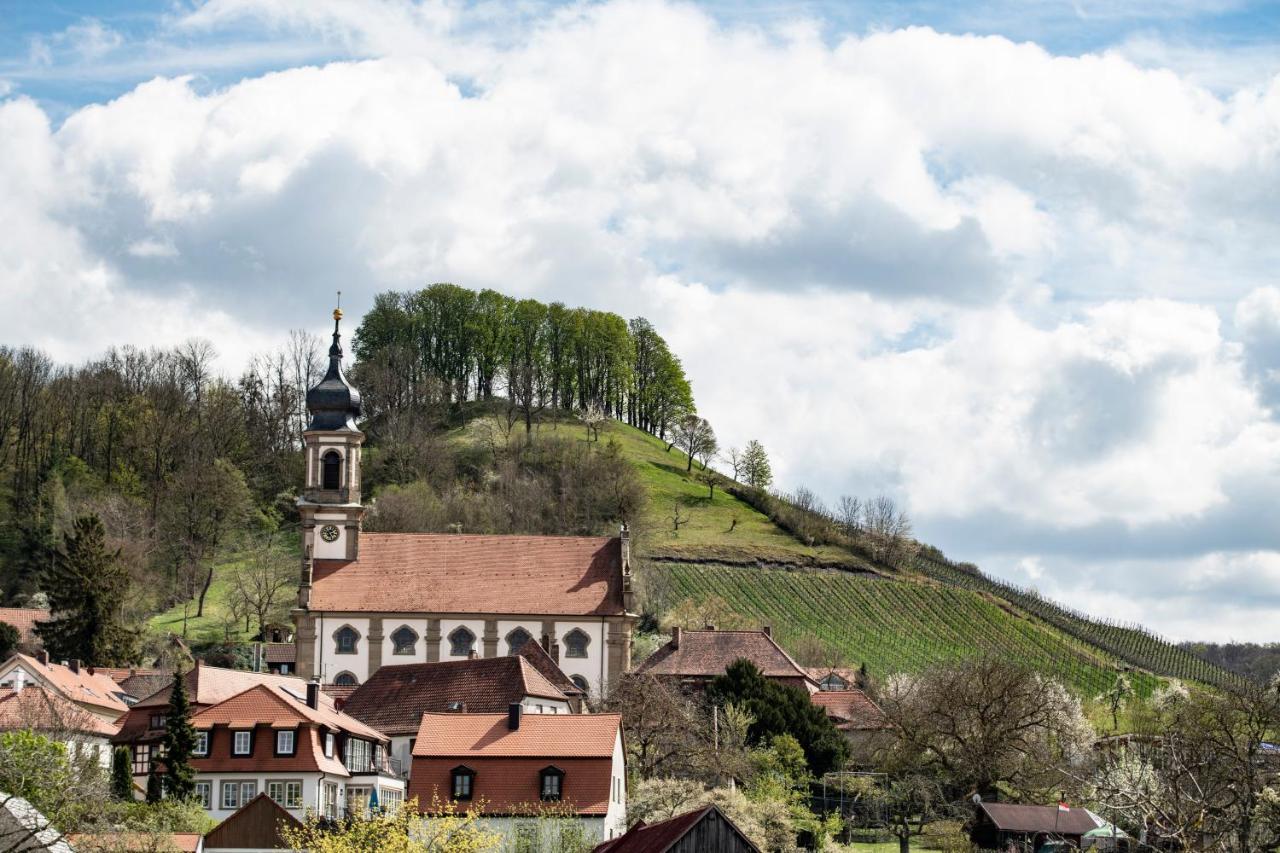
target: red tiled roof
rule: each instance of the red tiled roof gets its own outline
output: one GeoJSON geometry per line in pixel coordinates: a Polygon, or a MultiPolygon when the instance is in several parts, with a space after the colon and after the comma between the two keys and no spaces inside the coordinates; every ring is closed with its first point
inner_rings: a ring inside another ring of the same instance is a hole
{"type": "Polygon", "coordinates": [[[315,560],[310,609],[317,611],[358,612],[442,612],[568,615],[621,615],[623,611],[620,540],[597,537],[501,536],[482,535],[365,533],[361,537],[358,561],[315,560]]]}
{"type": "Polygon", "coordinates": [[[388,734],[417,734],[424,712],[448,712],[451,702],[463,702],[468,713],[505,713],[510,704],[520,702],[527,696],[567,702],[567,697],[551,683],[522,655],[441,662],[383,666],[351,693],[343,707],[345,712],[388,734]]]}
{"type": "Polygon", "coordinates": [[[296,648],[295,643],[289,643],[265,643],[264,648],[265,660],[269,663],[296,663],[296,648]]]}
{"type": "Polygon", "coordinates": [[[36,622],[49,620],[51,614],[48,610],[29,608],[0,608],[0,622],[5,622],[16,628],[19,632],[21,642],[28,645],[37,643],[38,639],[34,632],[36,622]]]}
{"type": "Polygon", "coordinates": [[[710,814],[714,814],[735,830],[748,849],[759,851],[755,844],[748,838],[714,805],[708,805],[658,823],[646,825],[642,820],[630,828],[624,835],[598,845],[591,853],[666,853],[710,814]]]}
{"type": "Polygon", "coordinates": [[[79,672],[74,672],[70,667],[51,662],[43,665],[36,658],[19,653],[13,656],[8,663],[18,663],[24,671],[45,682],[72,702],[101,708],[105,711],[122,714],[129,709],[120,697],[123,692],[117,683],[106,675],[89,667],[80,667],[79,672]]]}
{"type": "Polygon", "coordinates": [[[658,676],[713,677],[723,674],[729,665],[740,659],[748,659],[768,678],[794,678],[807,682],[811,681],[808,675],[769,635],[762,631],[681,630],[678,649],[674,639],[656,651],[636,669],[637,672],[658,676]]]}
{"type": "Polygon", "coordinates": [[[195,728],[209,728],[216,725],[227,725],[233,728],[248,728],[259,724],[282,728],[292,727],[302,722],[309,722],[376,741],[388,740],[385,735],[348,714],[337,711],[326,701],[320,701],[317,708],[310,708],[305,701],[305,685],[301,693],[295,693],[292,688],[279,685],[259,684],[215,705],[202,709],[192,717],[195,728]]]}
{"type": "Polygon", "coordinates": [[[447,757],[468,758],[491,757],[588,758],[612,758],[621,723],[621,714],[564,715],[524,714],[517,731],[508,730],[508,714],[456,713],[429,713],[423,715],[413,752],[414,757],[447,757]]]}
{"type": "Polygon", "coordinates": [[[137,699],[148,697],[172,683],[173,674],[171,670],[156,668],[95,668],[97,672],[104,673],[114,680],[125,693],[137,699]]]}
{"type": "Polygon", "coordinates": [[[1032,833],[1047,832],[1069,835],[1081,835],[1099,826],[1086,809],[1078,808],[1062,810],[1057,806],[1026,805],[1007,803],[985,803],[980,803],[978,807],[988,815],[997,828],[1003,831],[1032,833]]]}
{"type": "Polygon", "coordinates": [[[537,640],[531,638],[522,645],[515,653],[524,658],[556,688],[568,696],[582,696],[586,693],[570,679],[546,651],[537,640]]]}
{"type": "Polygon", "coordinates": [[[76,705],[38,683],[30,682],[22,690],[0,689],[0,731],[31,728],[38,731],[75,732],[110,738],[118,732],[119,727],[76,705]]]}
{"type": "Polygon", "coordinates": [[[340,700],[344,702],[358,689],[358,685],[343,685],[325,684],[321,686],[322,692],[336,702],[340,700]]]}
{"type": "Polygon", "coordinates": [[[882,710],[862,690],[854,689],[845,691],[821,691],[811,695],[811,701],[816,705],[823,707],[828,717],[836,721],[837,727],[843,730],[872,730],[884,728],[887,724],[882,710]]]}

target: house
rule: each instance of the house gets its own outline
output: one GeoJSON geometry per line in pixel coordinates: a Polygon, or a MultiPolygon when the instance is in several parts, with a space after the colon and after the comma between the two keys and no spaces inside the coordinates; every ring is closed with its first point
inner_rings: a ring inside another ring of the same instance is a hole
{"type": "Polygon", "coordinates": [[[258,665],[256,669],[282,675],[296,674],[296,645],[291,642],[267,642],[255,644],[255,653],[258,665]]]}
{"type": "Polygon", "coordinates": [[[761,631],[719,630],[710,626],[705,630],[686,630],[675,626],[670,641],[656,651],[634,671],[651,675],[697,689],[703,688],[714,678],[724,673],[729,665],[740,659],[750,660],[766,678],[782,684],[801,688],[812,694],[818,692],[818,686],[804,669],[773,639],[771,628],[766,626],[761,631]]]}
{"type": "Polygon", "coordinates": [[[204,836],[204,853],[251,853],[257,851],[287,850],[291,848],[284,836],[285,831],[302,829],[303,824],[298,818],[264,793],[259,794],[204,836]]]}
{"type": "Polygon", "coordinates": [[[36,623],[50,620],[51,614],[47,609],[31,608],[0,608],[0,622],[7,623],[17,629],[19,636],[19,645],[22,650],[33,653],[42,647],[42,642],[35,633],[36,623]]]}
{"type": "Polygon", "coordinates": [[[387,666],[379,668],[370,679],[355,689],[341,706],[344,712],[390,736],[393,755],[409,766],[414,742],[424,713],[464,712],[469,713],[505,713],[513,703],[521,705],[526,713],[569,714],[571,710],[569,697],[545,678],[524,656],[513,656],[387,666]]]}
{"type": "MultiPolygon", "coordinates": [[[[626,778],[620,714],[567,715],[526,714],[521,704],[513,704],[505,714],[448,713],[423,715],[413,751],[413,763],[409,791],[424,812],[430,812],[432,802],[454,801],[461,807],[478,804],[486,824],[512,841],[540,829],[530,818],[547,810],[576,821],[575,829],[590,840],[609,840],[625,830],[626,778]]],[[[540,839],[554,846],[555,839],[540,839]]]]}
{"type": "Polygon", "coordinates": [[[96,671],[107,676],[117,683],[125,695],[124,699],[127,704],[132,705],[142,698],[147,697],[172,684],[173,678],[173,671],[167,668],[99,667],[96,671]]]}
{"type": "Polygon", "coordinates": [[[544,641],[551,647],[550,653],[538,640],[530,639],[514,653],[524,658],[554,686],[568,697],[571,710],[575,713],[582,713],[584,705],[589,696],[589,692],[582,678],[576,682],[568,676],[559,666],[560,649],[557,643],[550,643],[549,638],[544,637],[544,641]]]}
{"type": "Polygon", "coordinates": [[[342,374],[341,311],[336,312],[327,373],[305,398],[312,419],[304,433],[305,480],[298,504],[303,534],[303,562],[297,607],[294,611],[297,674],[337,685],[358,685],[389,663],[425,663],[509,654],[533,637],[545,637],[563,649],[559,667],[583,689],[598,694],[629,668],[634,615],[628,537],[572,537],[362,533],[361,447],[365,437],[355,423],[361,412],[361,395],[342,374]]]}
{"type": "Polygon", "coordinates": [[[31,730],[44,734],[64,744],[71,757],[90,757],[104,768],[109,768],[111,763],[111,738],[118,733],[118,726],[72,703],[60,694],[35,681],[29,681],[20,689],[0,688],[0,731],[31,730]]]}
{"type": "Polygon", "coordinates": [[[1085,834],[1097,828],[1099,823],[1088,810],[1055,805],[1049,806],[1027,805],[993,802],[982,802],[977,804],[974,822],[970,831],[970,840],[981,849],[998,850],[1038,851],[1046,841],[1063,841],[1079,848],[1085,834]]]}
{"type": "Polygon", "coordinates": [[[111,678],[91,667],[84,667],[78,659],[62,664],[50,662],[48,654],[42,651],[33,656],[17,653],[0,666],[0,689],[22,690],[27,684],[37,683],[83,709],[110,723],[115,721],[128,710],[127,695],[111,678]]]}
{"type": "Polygon", "coordinates": [[[841,691],[823,690],[810,695],[811,701],[824,709],[827,717],[845,736],[850,743],[855,761],[869,760],[876,746],[876,735],[888,729],[889,723],[880,707],[862,690],[853,688],[841,691]]]}
{"type": "Polygon", "coordinates": [[[636,822],[624,835],[598,845],[592,853],[760,853],[759,848],[746,836],[714,805],[709,805],[658,823],[646,825],[643,821],[636,822]]]}
{"type": "Polygon", "coordinates": [[[820,691],[833,691],[838,692],[853,689],[860,689],[860,685],[865,675],[856,669],[841,667],[822,666],[820,667],[806,667],[805,671],[818,686],[820,691]]]}

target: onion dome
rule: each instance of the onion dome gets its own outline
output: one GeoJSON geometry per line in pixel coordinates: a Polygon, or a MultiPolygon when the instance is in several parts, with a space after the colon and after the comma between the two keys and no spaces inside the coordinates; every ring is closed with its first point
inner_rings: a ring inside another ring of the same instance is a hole
{"type": "Polygon", "coordinates": [[[359,392],[345,377],[342,370],[343,351],[340,340],[339,324],[343,315],[340,309],[335,309],[333,313],[335,325],[332,344],[329,350],[329,368],[321,381],[307,392],[306,403],[311,416],[308,430],[341,431],[359,431],[355,421],[361,414],[361,397],[359,392]]]}

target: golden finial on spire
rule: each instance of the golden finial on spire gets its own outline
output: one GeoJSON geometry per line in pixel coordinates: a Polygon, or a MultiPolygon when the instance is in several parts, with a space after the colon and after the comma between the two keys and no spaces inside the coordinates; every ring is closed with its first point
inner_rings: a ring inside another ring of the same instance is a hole
{"type": "Polygon", "coordinates": [[[340,289],[337,293],[337,307],[334,308],[333,317],[337,322],[344,316],[340,307],[341,295],[340,289]]]}

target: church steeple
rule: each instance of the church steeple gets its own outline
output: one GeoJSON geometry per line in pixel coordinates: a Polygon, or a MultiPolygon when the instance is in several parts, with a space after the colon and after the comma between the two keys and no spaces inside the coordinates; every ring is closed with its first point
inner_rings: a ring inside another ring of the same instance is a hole
{"type": "Polygon", "coordinates": [[[308,430],[357,431],[356,420],[361,414],[361,397],[359,392],[345,377],[342,366],[343,352],[341,343],[340,324],[343,315],[340,307],[333,311],[334,327],[332,343],[329,352],[329,364],[327,372],[320,382],[307,392],[306,403],[312,417],[308,430]]]}

